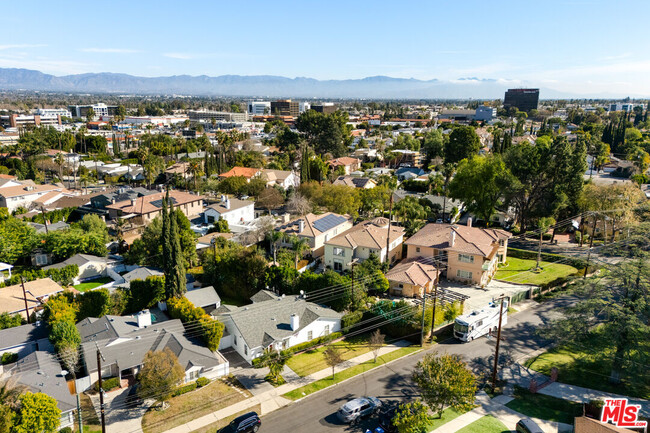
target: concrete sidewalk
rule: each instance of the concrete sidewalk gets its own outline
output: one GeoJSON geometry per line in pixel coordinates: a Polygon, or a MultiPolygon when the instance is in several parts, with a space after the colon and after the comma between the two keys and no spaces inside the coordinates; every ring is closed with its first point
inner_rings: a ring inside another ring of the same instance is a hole
{"type": "MultiPolygon", "coordinates": [[[[283,394],[318,380],[331,376],[332,368],[326,368],[305,377],[299,377],[292,370],[284,377],[288,382],[279,387],[268,389],[249,398],[222,409],[200,417],[180,426],[168,430],[163,433],[188,433],[206,426],[221,419],[228,417],[251,408],[257,405],[261,405],[261,416],[292,403],[287,399],[282,397],[283,394]]],[[[335,367],[335,371],[338,372],[373,359],[374,355],[371,351],[344,362],[335,367]]],[[[379,351],[378,357],[410,345],[407,341],[401,340],[393,344],[382,347],[379,351]]],[[[247,371],[247,375],[252,373],[247,371]]]]}

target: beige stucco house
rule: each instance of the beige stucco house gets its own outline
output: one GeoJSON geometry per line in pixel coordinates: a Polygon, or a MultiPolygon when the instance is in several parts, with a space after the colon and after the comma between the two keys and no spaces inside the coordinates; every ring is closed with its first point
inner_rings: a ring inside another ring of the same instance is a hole
{"type": "Polygon", "coordinates": [[[413,297],[421,297],[426,293],[431,293],[435,284],[437,284],[440,272],[429,261],[421,257],[408,259],[398,264],[385,275],[389,283],[389,294],[396,296],[413,297]]]}
{"type": "MultiPolygon", "coordinates": [[[[330,212],[324,214],[318,215],[311,213],[281,226],[276,229],[288,236],[297,236],[306,240],[310,246],[313,257],[322,257],[324,253],[324,243],[335,236],[348,230],[353,227],[353,218],[348,215],[341,215],[330,212]]],[[[284,243],[283,246],[291,247],[289,243],[284,243]]]]}
{"type": "Polygon", "coordinates": [[[402,258],[402,247],[405,230],[401,227],[391,226],[389,240],[388,218],[376,218],[359,224],[325,242],[324,248],[325,252],[325,266],[338,271],[345,271],[350,269],[354,260],[362,261],[374,254],[379,258],[382,263],[386,261],[388,255],[388,262],[392,263],[402,258]],[[387,239],[390,245],[387,251],[387,239]]]}
{"type": "Polygon", "coordinates": [[[471,218],[466,225],[434,224],[427,225],[406,241],[408,258],[422,257],[429,258],[432,264],[438,264],[440,268],[446,267],[446,279],[459,281],[484,287],[496,273],[499,263],[506,263],[508,239],[512,236],[509,232],[499,229],[487,229],[471,227],[471,218]]]}

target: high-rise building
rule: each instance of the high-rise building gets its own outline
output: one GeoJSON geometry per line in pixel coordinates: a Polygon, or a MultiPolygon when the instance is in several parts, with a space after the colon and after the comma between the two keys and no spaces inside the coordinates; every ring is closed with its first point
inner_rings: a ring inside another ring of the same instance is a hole
{"type": "Polygon", "coordinates": [[[105,116],[107,119],[109,115],[109,108],[106,104],[102,103],[90,105],[70,105],[68,108],[73,118],[85,118],[90,108],[92,108],[94,112],[94,120],[102,120],[105,116]]]}
{"type": "Polygon", "coordinates": [[[533,109],[537,109],[539,100],[539,89],[508,89],[505,94],[504,101],[504,108],[516,107],[520,111],[527,112],[533,109]]]}
{"type": "Polygon", "coordinates": [[[266,101],[248,101],[248,114],[252,116],[259,115],[271,115],[271,103],[266,101]]]}
{"type": "Polygon", "coordinates": [[[288,99],[286,100],[279,100],[271,102],[271,115],[287,116],[298,117],[300,113],[299,108],[299,102],[288,99]]]}

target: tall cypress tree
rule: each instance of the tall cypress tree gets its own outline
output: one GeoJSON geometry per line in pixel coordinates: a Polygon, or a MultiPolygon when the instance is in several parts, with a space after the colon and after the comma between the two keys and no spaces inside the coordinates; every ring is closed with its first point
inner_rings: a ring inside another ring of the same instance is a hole
{"type": "Polygon", "coordinates": [[[186,291],[186,276],[185,267],[183,261],[177,217],[176,212],[174,211],[172,206],[170,206],[169,224],[170,228],[169,232],[170,236],[169,238],[171,249],[171,265],[169,271],[171,272],[166,272],[166,279],[169,278],[172,282],[168,295],[171,297],[181,298],[186,291]]]}
{"type": "Polygon", "coordinates": [[[173,268],[173,264],[172,251],[170,239],[170,218],[174,215],[168,210],[169,198],[169,190],[167,190],[162,205],[162,233],[161,237],[162,249],[162,263],[163,271],[166,277],[165,280],[165,292],[167,299],[174,295],[173,285],[174,283],[171,277],[171,271],[173,268]]]}

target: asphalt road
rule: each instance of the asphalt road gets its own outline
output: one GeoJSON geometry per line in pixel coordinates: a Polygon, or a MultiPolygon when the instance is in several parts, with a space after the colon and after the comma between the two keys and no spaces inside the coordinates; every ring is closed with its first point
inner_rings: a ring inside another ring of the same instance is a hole
{"type": "MultiPolygon", "coordinates": [[[[363,432],[368,428],[373,428],[377,426],[376,420],[371,419],[354,426],[345,425],[338,421],[335,413],[341,405],[351,399],[366,395],[378,397],[389,404],[394,404],[417,397],[417,391],[410,379],[411,373],[416,364],[427,352],[421,352],[369,372],[315,394],[263,417],[260,431],[264,433],[280,433],[363,432]]],[[[555,299],[510,317],[502,332],[502,342],[500,352],[500,361],[515,360],[549,343],[535,333],[537,327],[559,316],[557,309],[571,301],[567,299],[555,299]]],[[[453,339],[442,342],[432,347],[428,352],[458,354],[469,362],[476,374],[490,374],[495,342],[486,338],[482,338],[468,343],[461,343],[453,339]]]]}

